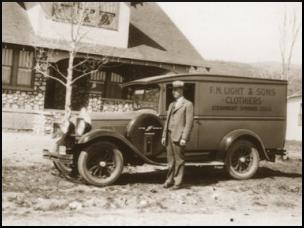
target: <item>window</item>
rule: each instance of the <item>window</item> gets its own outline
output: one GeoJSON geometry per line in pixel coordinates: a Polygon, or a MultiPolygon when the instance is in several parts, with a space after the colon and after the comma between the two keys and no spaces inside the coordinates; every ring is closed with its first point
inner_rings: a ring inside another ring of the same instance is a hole
{"type": "Polygon", "coordinates": [[[8,48],[4,47],[2,50],[2,83],[6,86],[20,87],[31,88],[32,86],[32,71],[34,59],[34,55],[33,51],[8,48]]]}
{"type": "Polygon", "coordinates": [[[13,51],[12,49],[2,48],[2,83],[5,84],[10,84],[11,82],[11,78],[13,62],[13,51]]]}
{"type": "Polygon", "coordinates": [[[302,126],[302,103],[301,103],[299,108],[298,121],[298,126],[302,126]]]}
{"type": "Polygon", "coordinates": [[[131,100],[132,100],[134,105],[134,108],[137,109],[151,108],[155,110],[158,110],[159,103],[160,89],[158,85],[150,85],[146,86],[136,86],[132,88],[128,88],[129,92],[131,95],[130,101],[131,100]]]}
{"type": "Polygon", "coordinates": [[[121,85],[123,81],[123,76],[119,74],[112,72],[111,71],[111,76],[110,81],[108,87],[108,92],[107,96],[110,98],[121,98],[121,91],[122,93],[121,85]]]}
{"type": "Polygon", "coordinates": [[[93,72],[90,76],[90,92],[102,95],[102,97],[107,98],[121,98],[121,84],[123,81],[123,76],[113,72],[100,71],[96,72],[93,72]]]}
{"type": "Polygon", "coordinates": [[[90,77],[91,92],[100,94],[104,95],[104,85],[106,77],[106,72],[100,71],[96,71],[92,73],[90,77]]]}
{"type": "MultiPolygon", "coordinates": [[[[188,100],[192,102],[194,105],[195,89],[195,84],[193,83],[185,83],[184,86],[184,97],[188,100]]],[[[174,100],[172,92],[172,84],[167,84],[166,89],[166,110],[168,110],[168,108],[171,102],[175,101],[174,100]]]]}
{"type": "Polygon", "coordinates": [[[114,73],[112,73],[111,76],[111,83],[116,84],[121,84],[123,81],[123,77],[121,75],[114,73]]]}
{"type": "Polygon", "coordinates": [[[63,22],[70,22],[74,18],[73,20],[77,21],[78,13],[79,15],[81,11],[85,13],[83,21],[83,24],[89,26],[100,27],[108,29],[118,29],[118,20],[119,2],[54,2],[53,5],[52,14],[53,20],[63,22]]]}
{"type": "Polygon", "coordinates": [[[17,85],[26,86],[31,86],[32,74],[33,61],[34,55],[33,57],[33,52],[27,51],[23,51],[23,50],[19,52],[19,65],[17,75],[17,85]]]}

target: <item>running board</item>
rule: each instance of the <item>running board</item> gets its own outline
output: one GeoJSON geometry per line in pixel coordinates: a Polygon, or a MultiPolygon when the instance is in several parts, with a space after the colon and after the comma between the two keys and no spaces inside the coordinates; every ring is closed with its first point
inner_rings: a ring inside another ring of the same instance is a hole
{"type": "Polygon", "coordinates": [[[186,165],[189,166],[224,166],[224,162],[217,161],[213,161],[211,162],[186,162],[186,165]]]}

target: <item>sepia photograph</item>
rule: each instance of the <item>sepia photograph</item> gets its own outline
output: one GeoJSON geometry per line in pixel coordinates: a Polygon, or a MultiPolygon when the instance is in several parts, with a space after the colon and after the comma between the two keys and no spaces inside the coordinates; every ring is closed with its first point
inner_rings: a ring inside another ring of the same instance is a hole
{"type": "Polygon", "coordinates": [[[302,2],[2,2],[2,226],[302,226],[302,2]]]}

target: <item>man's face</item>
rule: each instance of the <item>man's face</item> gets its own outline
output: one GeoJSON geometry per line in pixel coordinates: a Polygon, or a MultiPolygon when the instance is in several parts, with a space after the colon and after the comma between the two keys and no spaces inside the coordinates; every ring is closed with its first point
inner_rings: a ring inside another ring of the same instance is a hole
{"type": "Polygon", "coordinates": [[[174,98],[176,99],[182,96],[183,94],[183,89],[181,88],[173,88],[172,93],[174,98]]]}

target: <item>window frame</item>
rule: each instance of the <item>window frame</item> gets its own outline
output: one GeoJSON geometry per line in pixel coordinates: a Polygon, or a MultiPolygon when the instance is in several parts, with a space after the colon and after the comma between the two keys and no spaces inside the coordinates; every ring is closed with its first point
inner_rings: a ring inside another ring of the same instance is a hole
{"type": "Polygon", "coordinates": [[[28,85],[23,85],[17,84],[18,72],[19,68],[24,69],[24,67],[20,67],[19,65],[20,53],[22,51],[30,51],[35,52],[31,48],[14,46],[15,45],[2,45],[2,48],[12,49],[12,61],[10,79],[10,83],[3,83],[2,81],[2,85],[3,89],[17,90],[32,91],[34,90],[35,72],[34,73],[35,59],[35,55],[33,55],[33,62],[32,67],[27,69],[31,69],[31,83],[28,85]]]}

